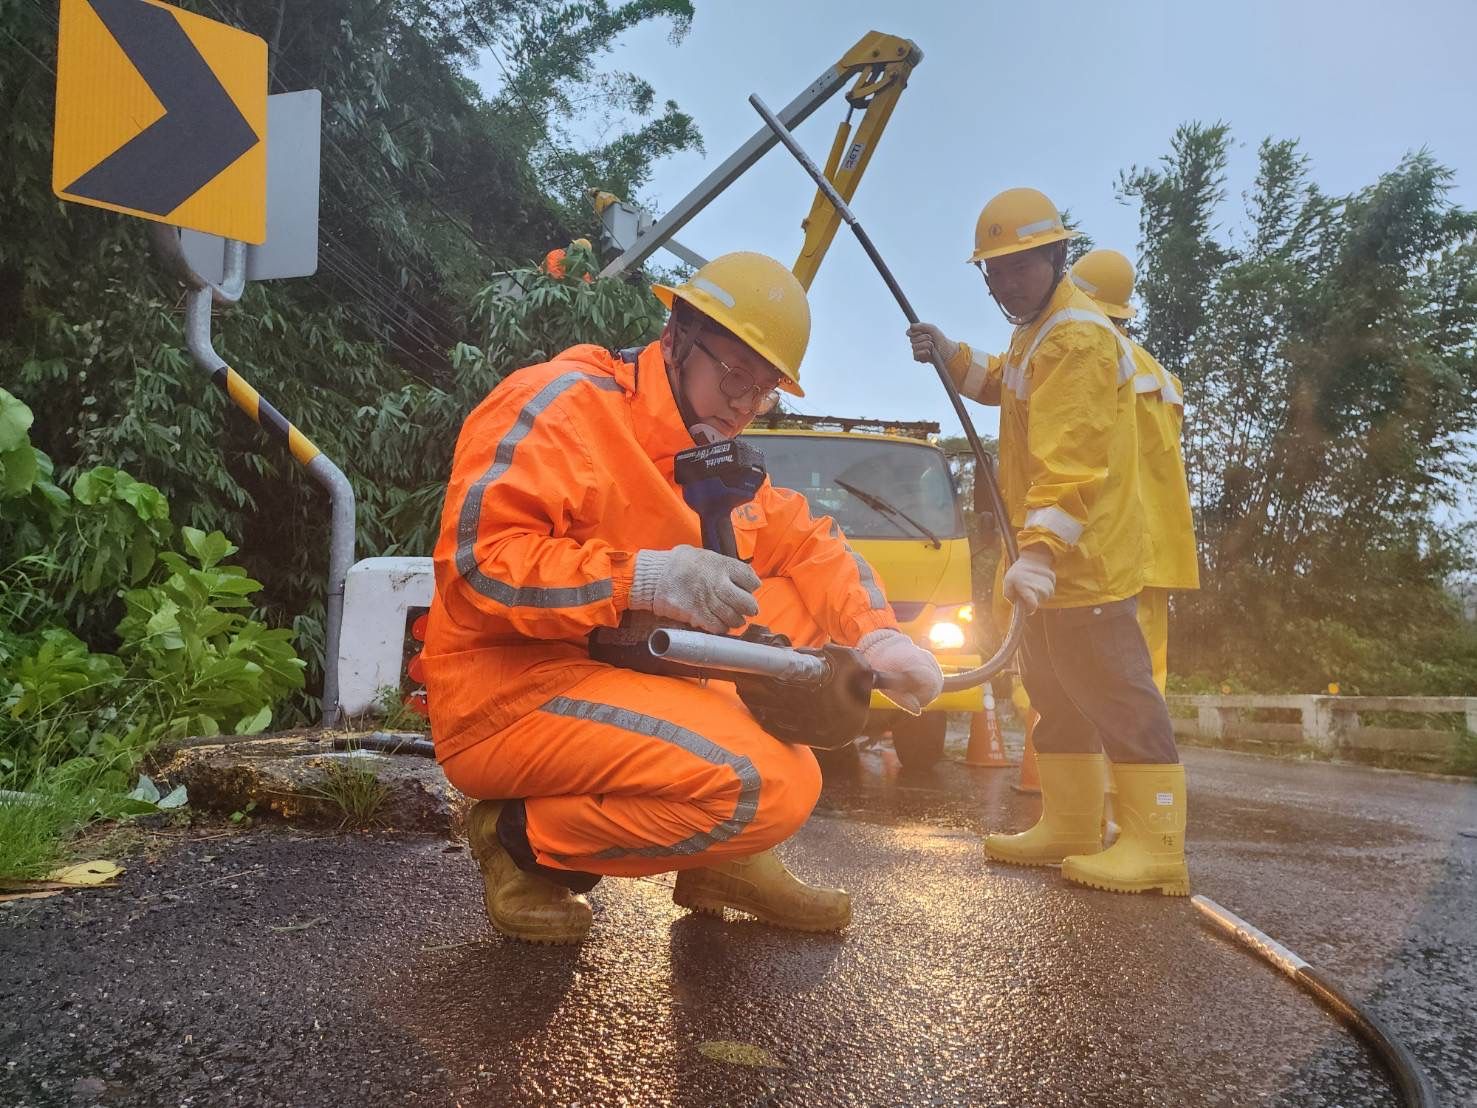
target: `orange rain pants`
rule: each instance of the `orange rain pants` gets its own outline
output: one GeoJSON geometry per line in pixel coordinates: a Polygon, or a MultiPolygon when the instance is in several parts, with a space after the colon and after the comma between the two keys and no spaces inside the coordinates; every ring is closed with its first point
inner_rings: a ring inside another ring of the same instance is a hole
{"type": "MultiPolygon", "coordinates": [[[[613,876],[639,876],[710,864],[716,859],[760,852],[788,838],[806,821],[820,792],[820,772],[810,748],[783,743],[762,730],[740,701],[732,684],[650,675],[605,666],[502,731],[445,759],[443,769],[453,785],[474,798],[525,798],[527,838],[538,862],[550,867],[613,876]]],[[[818,645],[827,640],[790,580],[769,578],[759,589],[760,614],[755,621],[788,635],[796,645],[818,645]]]]}

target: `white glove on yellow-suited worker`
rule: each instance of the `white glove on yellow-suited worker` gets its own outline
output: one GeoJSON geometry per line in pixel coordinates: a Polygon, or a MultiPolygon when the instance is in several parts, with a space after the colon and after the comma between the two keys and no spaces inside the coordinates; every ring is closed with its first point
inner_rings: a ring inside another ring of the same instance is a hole
{"type": "Polygon", "coordinates": [[[1001,588],[1006,599],[1021,606],[1027,615],[1032,614],[1052,597],[1055,590],[1056,578],[1050,553],[1038,546],[1021,551],[1017,559],[1005,572],[1001,588]]]}
{"type": "Polygon", "coordinates": [[[629,603],[632,610],[651,611],[658,616],[679,621],[713,634],[722,634],[743,624],[747,618],[758,614],[759,608],[754,593],[760,586],[760,579],[750,566],[743,562],[703,548],[681,545],[669,550],[643,550],[638,553],[629,603]]]}
{"type": "Polygon", "coordinates": [[[925,707],[941,694],[944,678],[936,658],[928,651],[918,646],[904,633],[896,629],[886,628],[868,633],[856,644],[867,664],[880,674],[894,675],[902,679],[900,686],[887,688],[883,693],[900,708],[913,715],[919,715],[925,707]]]}

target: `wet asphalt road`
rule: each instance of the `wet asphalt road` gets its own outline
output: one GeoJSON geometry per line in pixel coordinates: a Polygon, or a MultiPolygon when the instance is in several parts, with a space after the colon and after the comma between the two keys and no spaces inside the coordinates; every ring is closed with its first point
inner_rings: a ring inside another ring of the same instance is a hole
{"type": "MultiPolygon", "coordinates": [[[[816,817],[783,852],[798,873],[851,889],[857,920],[842,937],[792,935],[749,923],[687,918],[670,904],[669,877],[601,884],[592,939],[577,950],[524,947],[487,935],[467,853],[420,836],[315,836],[263,828],[232,838],[194,836],[131,860],[121,887],[7,906],[0,915],[0,1105],[804,1105],[1381,1105],[1393,1102],[1388,1085],[1363,1048],[1288,981],[1207,929],[1186,901],[1070,889],[1051,872],[985,865],[977,844],[983,829],[1024,826],[1037,803],[1010,790],[1015,770],[971,770],[954,761],[924,775],[901,774],[890,751],[874,750],[829,783],[816,817]],[[775,1065],[754,1068],[708,1059],[698,1047],[716,1040],[762,1046],[775,1065]]],[[[1342,980],[1404,1036],[1450,1106],[1477,1103],[1477,837],[1477,786],[1398,774],[1189,750],[1193,884],[1342,980]]]]}

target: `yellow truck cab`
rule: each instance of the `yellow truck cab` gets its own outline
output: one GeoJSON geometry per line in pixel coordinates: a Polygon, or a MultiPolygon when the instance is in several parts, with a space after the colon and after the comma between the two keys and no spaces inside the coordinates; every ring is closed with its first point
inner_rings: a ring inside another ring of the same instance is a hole
{"type": "MultiPolygon", "coordinates": [[[[936,423],[874,421],[781,413],[756,420],[743,435],[763,452],[772,483],[805,495],[813,515],[833,518],[851,545],[878,573],[903,631],[936,654],[945,673],[975,667],[981,662],[974,650],[971,553],[958,495],[944,452],[932,441],[940,432],[936,423]]],[[[908,716],[874,693],[867,734],[890,734],[900,761],[909,768],[932,765],[943,753],[948,712],[979,712],[983,697],[979,688],[941,695],[918,717],[908,716]]]]}

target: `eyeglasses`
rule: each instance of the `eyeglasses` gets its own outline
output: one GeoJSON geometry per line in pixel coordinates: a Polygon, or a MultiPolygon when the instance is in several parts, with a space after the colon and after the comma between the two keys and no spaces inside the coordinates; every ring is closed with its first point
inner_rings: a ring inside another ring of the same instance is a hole
{"type": "Polygon", "coordinates": [[[778,401],[777,387],[754,384],[752,375],[729,365],[710,350],[698,339],[694,339],[692,344],[722,371],[719,381],[719,389],[727,398],[738,401],[750,400],[751,411],[761,416],[771,410],[778,401]]]}

